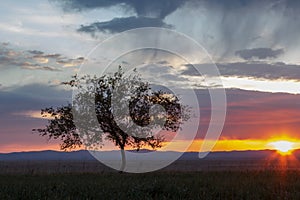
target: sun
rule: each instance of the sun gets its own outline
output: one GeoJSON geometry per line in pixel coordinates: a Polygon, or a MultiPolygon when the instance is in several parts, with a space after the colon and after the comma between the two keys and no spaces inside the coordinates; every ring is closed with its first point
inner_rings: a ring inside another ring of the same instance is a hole
{"type": "Polygon", "coordinates": [[[291,153],[293,149],[294,143],[292,142],[282,140],[280,141],[279,141],[268,143],[281,154],[283,155],[287,155],[291,153]]]}

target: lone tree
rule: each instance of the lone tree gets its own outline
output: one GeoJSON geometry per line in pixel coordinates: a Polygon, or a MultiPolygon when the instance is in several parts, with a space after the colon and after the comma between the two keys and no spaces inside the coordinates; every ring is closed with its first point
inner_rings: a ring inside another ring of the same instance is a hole
{"type": "Polygon", "coordinates": [[[104,140],[111,140],[121,151],[122,164],[120,170],[122,172],[126,166],[125,147],[129,147],[138,150],[145,146],[148,146],[154,149],[162,147],[162,142],[165,140],[163,135],[155,134],[154,131],[160,129],[175,132],[180,128],[181,124],[189,119],[189,106],[181,105],[178,98],[169,91],[158,90],[154,90],[148,82],[143,82],[139,74],[134,69],[134,73],[127,77],[124,74],[120,66],[119,70],[113,74],[106,75],[99,77],[86,75],[82,77],[73,76],[71,81],[62,83],[72,87],[76,91],[73,97],[73,106],[69,104],[65,106],[54,108],[53,107],[42,109],[41,113],[43,117],[50,117],[45,128],[33,129],[34,132],[38,132],[42,136],[46,136],[50,139],[62,139],[61,150],[69,150],[83,145],[91,149],[101,148],[104,140]]]}

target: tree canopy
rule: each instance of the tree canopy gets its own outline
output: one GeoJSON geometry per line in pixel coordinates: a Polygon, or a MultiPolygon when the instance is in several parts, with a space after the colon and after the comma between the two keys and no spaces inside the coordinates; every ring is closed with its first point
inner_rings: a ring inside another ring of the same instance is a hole
{"type": "Polygon", "coordinates": [[[73,76],[71,80],[62,84],[70,86],[75,89],[73,97],[73,104],[68,105],[55,108],[52,107],[43,109],[41,111],[42,116],[51,116],[45,128],[32,129],[41,135],[49,138],[62,139],[61,149],[65,150],[83,146],[90,148],[101,148],[105,139],[111,141],[123,151],[127,146],[138,150],[144,146],[148,146],[154,149],[162,147],[164,136],[160,134],[155,134],[155,130],[165,130],[175,132],[179,129],[181,124],[185,121],[189,119],[189,110],[188,106],[181,105],[179,100],[172,92],[159,89],[156,90],[147,82],[142,81],[141,77],[136,70],[129,76],[125,76],[121,66],[117,72],[99,77],[86,75],[81,77],[73,76]]]}

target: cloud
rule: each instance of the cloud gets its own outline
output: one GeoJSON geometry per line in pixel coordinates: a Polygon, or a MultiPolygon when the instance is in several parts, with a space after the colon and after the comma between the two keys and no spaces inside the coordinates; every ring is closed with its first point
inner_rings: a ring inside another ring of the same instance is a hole
{"type": "Polygon", "coordinates": [[[10,45],[9,44],[8,42],[2,42],[1,45],[6,46],[10,45]]]}
{"type": "MultiPolygon", "coordinates": [[[[297,137],[298,131],[300,127],[300,104],[298,103],[300,99],[300,95],[295,95],[280,93],[274,93],[250,91],[235,89],[227,89],[227,115],[224,129],[221,136],[222,139],[267,139],[278,136],[284,132],[289,135],[297,137]]],[[[1,140],[1,143],[22,142],[29,140],[27,135],[31,133],[31,129],[44,126],[46,122],[40,119],[39,109],[51,106],[58,106],[66,104],[71,98],[71,91],[60,90],[56,88],[37,84],[34,84],[16,88],[8,92],[0,92],[0,117],[1,119],[0,124],[1,128],[0,133],[5,142],[1,140]]],[[[194,91],[198,97],[198,101],[201,112],[200,123],[200,128],[196,138],[203,138],[209,123],[210,119],[211,108],[209,91],[206,89],[198,89],[194,91]]]]}
{"type": "Polygon", "coordinates": [[[81,65],[85,60],[85,58],[83,57],[79,57],[75,59],[64,58],[58,59],[56,62],[64,67],[72,67],[81,65]]]}
{"type": "Polygon", "coordinates": [[[32,54],[33,54],[32,58],[39,63],[48,63],[49,61],[49,59],[53,59],[56,60],[62,57],[62,55],[60,54],[45,54],[45,53],[41,51],[34,50],[32,51],[27,51],[32,54]]]}
{"type": "MultiPolygon", "coordinates": [[[[24,117],[26,113],[30,113],[33,111],[37,111],[43,108],[51,106],[59,106],[67,103],[71,101],[72,91],[70,90],[59,89],[58,87],[53,87],[42,84],[35,83],[37,84],[33,84],[17,87],[11,88],[7,90],[3,91],[0,90],[0,111],[1,109],[0,116],[1,120],[13,118],[15,116],[21,116],[22,113],[24,117]]],[[[26,115],[27,117],[30,115],[26,115]]]]}
{"type": "MultiPolygon", "coordinates": [[[[300,81],[300,65],[296,65],[286,64],[282,62],[271,63],[259,62],[238,62],[234,63],[216,63],[221,75],[225,76],[240,77],[248,77],[256,79],[278,80],[279,79],[300,81]]],[[[199,73],[193,68],[195,67],[199,69],[209,66],[208,64],[197,64],[193,65],[187,64],[184,66],[188,67],[181,73],[184,75],[199,76],[199,73]]]]}
{"type": "Polygon", "coordinates": [[[63,90],[56,87],[52,87],[45,85],[36,83],[36,84],[27,85],[19,87],[13,88],[7,91],[0,91],[0,128],[0,138],[1,136],[0,146],[11,144],[11,145],[16,144],[24,143],[31,144],[45,144],[45,138],[41,138],[36,134],[32,134],[32,129],[35,128],[44,127],[46,123],[46,120],[39,119],[40,117],[39,113],[40,109],[47,107],[54,106],[59,106],[64,105],[71,101],[72,91],[63,90]]]}
{"type": "Polygon", "coordinates": [[[109,33],[116,33],[136,28],[147,27],[157,27],[172,28],[172,25],[167,24],[163,21],[166,17],[185,4],[185,1],[179,0],[163,0],[165,1],[157,0],[150,1],[130,0],[114,0],[110,1],[102,0],[90,0],[86,1],[70,0],[66,0],[59,3],[63,6],[65,11],[82,11],[90,9],[105,8],[113,6],[122,5],[122,9],[126,12],[126,11],[131,9],[135,12],[136,16],[125,17],[119,18],[114,18],[109,21],[101,21],[92,23],[88,25],[81,25],[77,30],[80,32],[90,33],[94,37],[96,32],[109,33]]]}
{"type": "Polygon", "coordinates": [[[161,60],[161,61],[156,62],[156,64],[163,65],[168,65],[169,63],[169,62],[165,60],[161,60]]]}
{"type": "Polygon", "coordinates": [[[276,58],[280,55],[284,53],[284,49],[274,49],[274,50],[270,48],[256,48],[252,49],[248,49],[240,50],[235,52],[235,55],[237,55],[246,60],[250,60],[253,58],[263,59],[270,58],[276,58]]]}
{"type": "MultiPolygon", "coordinates": [[[[151,1],[129,0],[89,0],[85,1],[75,0],[51,0],[68,12],[74,12],[85,19],[84,22],[80,22],[77,29],[81,30],[86,33],[91,33],[92,35],[97,31],[110,33],[110,23],[115,23],[114,19],[128,18],[128,17],[160,19],[163,23],[174,26],[177,30],[190,36],[201,44],[207,51],[212,53],[213,59],[219,62],[228,62],[236,59],[235,52],[239,50],[256,48],[261,47],[269,47],[275,50],[278,48],[285,48],[284,58],[289,59],[289,62],[299,62],[300,60],[297,56],[298,44],[300,41],[299,33],[300,29],[300,18],[298,14],[300,10],[300,3],[296,0],[285,0],[279,1],[267,0],[265,1],[253,0],[246,1],[242,0],[233,0],[229,2],[216,0],[157,0],[151,1]],[[100,14],[104,9],[109,11],[106,17],[100,14]],[[108,26],[109,28],[102,28],[108,26]]],[[[122,30],[127,30],[133,26],[124,29],[127,24],[123,24],[122,30]]],[[[114,27],[111,32],[115,33],[118,29],[114,27]]]]}
{"type": "Polygon", "coordinates": [[[132,0],[88,0],[84,1],[78,0],[64,0],[59,2],[65,11],[82,11],[88,9],[105,8],[118,5],[122,5],[123,8],[128,9],[128,7],[134,10],[137,15],[143,17],[148,17],[164,19],[168,15],[172,13],[179,8],[185,4],[185,1],[179,0],[154,0],[150,1],[132,0]]]}
{"type": "Polygon", "coordinates": [[[58,71],[62,71],[62,67],[67,67],[65,66],[72,67],[78,66],[85,60],[82,56],[74,59],[67,57],[57,53],[52,54],[48,54],[42,51],[36,50],[27,50],[23,51],[15,47],[13,47],[8,44],[4,45],[3,42],[0,46],[0,67],[6,68],[13,67],[20,67],[21,69],[32,70],[58,71]]]}
{"type": "Polygon", "coordinates": [[[158,27],[171,28],[172,26],[165,23],[160,19],[156,18],[136,17],[129,17],[125,18],[115,18],[110,21],[104,22],[96,22],[89,25],[81,25],[81,26],[78,30],[79,32],[83,32],[90,33],[94,35],[96,32],[111,33],[116,33],[124,31],[131,29],[145,27],[158,27]]]}
{"type": "Polygon", "coordinates": [[[36,83],[36,84],[27,85],[10,89],[6,91],[0,91],[0,128],[1,126],[0,132],[1,138],[10,137],[8,132],[14,132],[13,134],[30,133],[32,128],[33,128],[37,125],[33,122],[27,122],[30,113],[35,116],[30,116],[35,118],[37,117],[36,112],[34,113],[31,111],[37,111],[43,108],[53,106],[59,106],[71,101],[72,91],[63,90],[56,87],[52,87],[45,85],[36,83]],[[23,132],[14,131],[16,127],[23,132]],[[21,125],[22,121],[26,124],[21,125]]]}
{"type": "Polygon", "coordinates": [[[39,64],[35,64],[27,62],[23,62],[25,63],[20,63],[20,65],[22,69],[34,70],[38,70],[53,71],[60,71],[62,70],[53,67],[45,66],[40,66],[39,64]]]}
{"type": "Polygon", "coordinates": [[[226,123],[223,137],[244,139],[249,138],[261,138],[266,139],[269,137],[281,136],[283,134],[287,134],[297,138],[297,130],[299,127],[300,117],[299,113],[300,107],[298,103],[300,99],[300,95],[296,95],[279,93],[271,93],[237,90],[227,90],[228,102],[228,106],[226,123]]]}
{"type": "Polygon", "coordinates": [[[177,30],[190,36],[197,41],[209,52],[211,52],[213,59],[219,62],[226,62],[236,60],[235,51],[245,49],[249,49],[263,47],[270,47],[273,49],[284,48],[285,51],[284,58],[289,59],[289,62],[293,62],[291,59],[299,61],[299,57],[297,57],[298,45],[300,41],[299,33],[300,29],[300,18],[299,14],[300,8],[300,3],[295,0],[284,0],[280,1],[266,0],[267,1],[251,0],[247,1],[241,0],[224,1],[214,0],[188,0],[174,12],[169,15],[164,19],[166,23],[172,24],[177,30]]]}
{"type": "Polygon", "coordinates": [[[15,50],[8,48],[8,45],[10,44],[2,44],[4,43],[0,44],[0,63],[4,63],[4,64],[14,57],[16,57],[20,55],[22,53],[15,50]]]}
{"type": "MultiPolygon", "coordinates": [[[[129,0],[89,0],[85,1],[75,0],[65,0],[61,1],[55,0],[66,12],[74,12],[81,14],[86,11],[101,9],[108,9],[113,6],[117,7],[113,9],[119,13],[114,16],[107,16],[111,20],[96,19],[93,23],[87,24],[83,24],[79,29],[94,36],[96,31],[113,33],[139,27],[140,25],[136,27],[129,23],[128,28],[125,19],[129,16],[139,18],[152,18],[174,27],[179,31],[191,36],[199,42],[221,62],[228,58],[235,59],[235,50],[248,49],[264,46],[275,48],[282,47],[289,53],[297,54],[292,51],[298,51],[300,24],[299,16],[300,6],[296,0],[285,0],[281,1],[265,0],[267,1],[251,0],[247,1],[241,0],[224,1],[212,0],[207,1],[197,0],[157,0],[151,1],[129,0]],[[125,16],[123,20],[122,28],[118,29],[115,25],[117,19],[122,19],[122,15],[125,16]]],[[[266,56],[270,58],[276,58],[271,55],[266,56]]],[[[148,24],[144,20],[145,26],[148,24]]]]}
{"type": "MultiPolygon", "coordinates": [[[[300,99],[300,95],[296,95],[283,93],[275,93],[252,91],[236,89],[226,89],[227,103],[227,109],[225,125],[220,139],[267,139],[279,137],[284,135],[299,138],[298,131],[300,127],[300,104],[298,103],[300,99]]],[[[211,110],[210,105],[210,96],[208,90],[195,90],[197,95],[201,114],[200,121],[200,129],[197,138],[202,138],[208,127],[210,120],[210,114],[211,110]]]]}
{"type": "Polygon", "coordinates": [[[32,56],[34,57],[38,57],[47,58],[51,58],[55,59],[63,56],[60,54],[47,54],[42,51],[36,50],[28,50],[29,53],[34,55],[32,56]]]}
{"type": "MultiPolygon", "coordinates": [[[[228,106],[227,109],[227,116],[221,139],[268,139],[271,137],[280,137],[282,133],[286,134],[293,137],[298,137],[298,131],[300,128],[300,104],[298,103],[300,99],[300,95],[295,95],[279,93],[274,94],[265,92],[250,91],[235,89],[226,89],[228,106]]],[[[27,142],[31,144],[38,144],[45,139],[34,141],[40,137],[31,134],[31,129],[45,126],[46,121],[40,119],[39,110],[49,106],[58,106],[66,104],[71,98],[71,91],[60,90],[56,88],[37,84],[33,84],[17,88],[7,92],[0,91],[0,117],[1,119],[0,124],[1,128],[0,133],[2,139],[0,144],[14,144],[23,142],[27,142]]],[[[199,100],[199,106],[201,111],[200,126],[196,139],[203,138],[208,126],[211,117],[210,98],[209,91],[204,89],[197,89],[195,92],[199,100]]]]}
{"type": "Polygon", "coordinates": [[[47,113],[42,115],[41,112],[41,110],[27,110],[25,111],[24,111],[12,113],[11,114],[16,116],[20,116],[32,118],[41,119],[53,119],[54,117],[50,115],[52,114],[47,114],[47,113]]]}
{"type": "Polygon", "coordinates": [[[36,50],[29,50],[28,52],[32,54],[40,55],[44,54],[44,52],[36,50]]]}

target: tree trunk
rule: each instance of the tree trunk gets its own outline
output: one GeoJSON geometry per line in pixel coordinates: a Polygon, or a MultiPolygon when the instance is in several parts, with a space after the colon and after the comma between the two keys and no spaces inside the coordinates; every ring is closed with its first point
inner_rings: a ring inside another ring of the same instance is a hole
{"type": "Polygon", "coordinates": [[[120,171],[118,172],[123,173],[126,165],[126,161],[125,152],[124,148],[121,148],[121,159],[122,163],[121,164],[120,171]]]}

